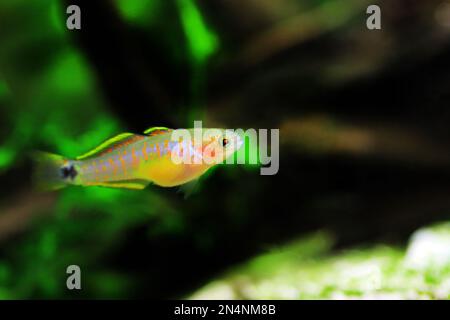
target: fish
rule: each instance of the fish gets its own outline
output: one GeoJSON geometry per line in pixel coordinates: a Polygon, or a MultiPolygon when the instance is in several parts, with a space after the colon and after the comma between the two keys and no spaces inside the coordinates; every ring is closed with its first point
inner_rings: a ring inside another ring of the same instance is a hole
{"type": "Polygon", "coordinates": [[[210,129],[202,128],[199,135],[197,129],[171,129],[164,127],[153,127],[145,130],[143,134],[121,133],[105,141],[93,149],[73,159],[51,153],[39,151],[35,152],[33,156],[36,164],[33,179],[35,183],[40,189],[55,190],[71,185],[88,187],[97,186],[140,190],[151,184],[163,187],[172,187],[184,185],[190,182],[195,181],[211,168],[219,164],[239,150],[243,143],[242,138],[232,130],[214,128],[210,129]]]}

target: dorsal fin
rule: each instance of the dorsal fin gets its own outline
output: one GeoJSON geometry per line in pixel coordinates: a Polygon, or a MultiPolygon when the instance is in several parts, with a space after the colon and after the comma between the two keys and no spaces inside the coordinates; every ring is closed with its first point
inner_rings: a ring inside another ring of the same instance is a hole
{"type": "Polygon", "coordinates": [[[82,155],[75,158],[78,160],[82,160],[95,157],[102,155],[107,152],[111,151],[121,146],[143,138],[144,136],[134,134],[130,133],[122,133],[105,141],[98,146],[82,155]]]}
{"type": "Polygon", "coordinates": [[[172,130],[166,127],[152,127],[147,129],[144,132],[144,134],[151,136],[152,136],[165,133],[170,131],[172,130]]]}

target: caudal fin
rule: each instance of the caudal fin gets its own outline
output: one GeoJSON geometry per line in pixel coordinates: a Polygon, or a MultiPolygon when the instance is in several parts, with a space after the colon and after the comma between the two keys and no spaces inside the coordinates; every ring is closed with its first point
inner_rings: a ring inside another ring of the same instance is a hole
{"type": "Polygon", "coordinates": [[[61,156],[54,154],[43,152],[34,152],[33,155],[34,164],[33,181],[34,185],[39,189],[48,191],[51,190],[56,190],[67,186],[67,182],[65,180],[61,172],[68,160],[61,156]]]}

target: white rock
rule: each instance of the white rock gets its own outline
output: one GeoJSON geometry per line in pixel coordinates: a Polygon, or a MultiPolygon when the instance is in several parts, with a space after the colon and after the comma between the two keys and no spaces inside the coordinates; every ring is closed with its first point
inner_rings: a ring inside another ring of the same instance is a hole
{"type": "Polygon", "coordinates": [[[405,259],[405,266],[412,269],[418,270],[422,270],[431,268],[436,269],[440,269],[450,265],[450,223],[449,223],[435,227],[420,229],[413,234],[410,240],[405,259]]]}

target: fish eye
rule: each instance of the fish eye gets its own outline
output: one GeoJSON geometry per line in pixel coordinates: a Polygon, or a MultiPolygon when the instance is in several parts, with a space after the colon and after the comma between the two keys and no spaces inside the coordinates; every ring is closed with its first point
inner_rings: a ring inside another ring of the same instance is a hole
{"type": "Polygon", "coordinates": [[[224,147],[227,145],[228,145],[229,141],[227,138],[226,138],[225,137],[222,141],[223,148],[224,147]]]}

